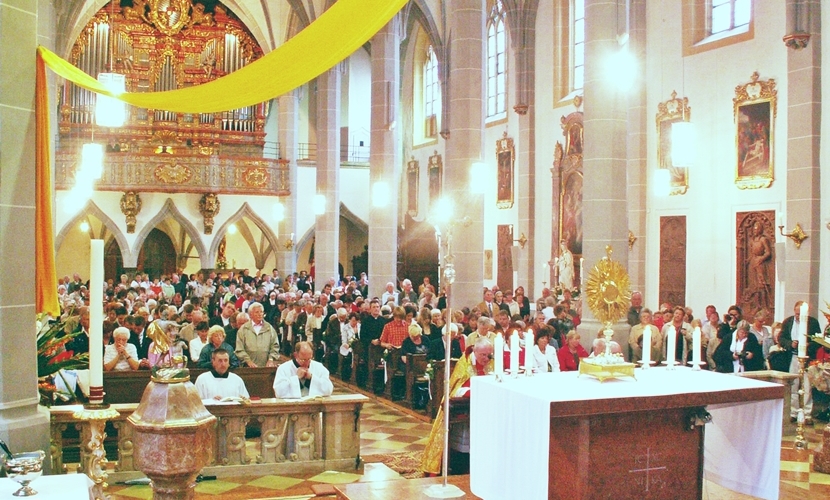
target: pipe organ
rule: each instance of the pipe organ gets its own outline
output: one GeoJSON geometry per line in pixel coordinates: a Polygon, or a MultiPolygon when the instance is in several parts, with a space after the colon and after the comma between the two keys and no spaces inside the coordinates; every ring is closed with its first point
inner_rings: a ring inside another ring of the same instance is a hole
{"type": "MultiPolygon", "coordinates": [[[[114,0],[98,11],[85,27],[72,47],[68,60],[93,77],[104,71],[125,74],[127,91],[136,92],[164,91],[202,84],[237,70],[262,56],[262,50],[242,22],[219,2],[211,1],[204,4],[191,0],[114,0]]],[[[157,154],[201,157],[218,155],[265,163],[273,160],[263,160],[264,130],[267,103],[213,114],[188,114],[128,107],[126,126],[115,129],[96,127],[95,122],[95,94],[66,81],[59,89],[59,136],[57,157],[70,161],[79,156],[80,144],[94,137],[97,142],[106,141],[105,177],[110,166],[118,166],[119,155],[130,154],[123,162],[135,166],[137,160],[158,164],[157,154]]],[[[72,165],[59,165],[57,169],[71,175],[72,165]]],[[[69,177],[66,182],[56,179],[57,187],[72,183],[69,177]]],[[[284,174],[274,172],[273,178],[284,179],[284,174]]],[[[114,184],[124,185],[123,179],[114,184]]]]}

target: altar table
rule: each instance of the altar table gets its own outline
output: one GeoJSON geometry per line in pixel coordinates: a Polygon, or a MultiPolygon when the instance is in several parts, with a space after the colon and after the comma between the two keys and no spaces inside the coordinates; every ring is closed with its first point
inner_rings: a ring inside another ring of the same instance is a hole
{"type": "Polygon", "coordinates": [[[680,368],[670,371],[663,368],[636,371],[636,379],[609,380],[603,383],[575,372],[540,374],[497,382],[493,376],[473,377],[471,389],[470,491],[486,500],[564,498],[699,498],[704,477],[727,488],[757,497],[778,499],[782,411],[785,388],[781,385],[724,374],[680,368]],[[712,423],[689,430],[687,419],[690,413],[704,407],[712,414],[712,423]]]}

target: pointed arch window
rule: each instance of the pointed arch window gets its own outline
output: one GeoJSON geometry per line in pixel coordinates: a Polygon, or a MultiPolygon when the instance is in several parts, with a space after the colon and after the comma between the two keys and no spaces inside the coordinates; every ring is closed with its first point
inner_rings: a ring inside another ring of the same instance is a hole
{"type": "Polygon", "coordinates": [[[505,28],[505,10],[501,0],[496,0],[491,6],[487,22],[487,118],[499,117],[506,112],[506,51],[505,28]]]}
{"type": "Polygon", "coordinates": [[[572,48],[571,69],[572,78],[571,85],[571,90],[581,90],[584,86],[585,58],[585,4],[584,0],[573,0],[573,4],[572,9],[573,17],[571,33],[572,37],[571,44],[572,48]]]}
{"type": "Polygon", "coordinates": [[[442,107],[440,83],[438,75],[438,63],[436,54],[431,44],[427,49],[426,57],[423,69],[423,80],[424,88],[423,92],[424,100],[424,114],[426,121],[426,126],[425,137],[434,137],[437,133],[438,125],[442,107]]]}

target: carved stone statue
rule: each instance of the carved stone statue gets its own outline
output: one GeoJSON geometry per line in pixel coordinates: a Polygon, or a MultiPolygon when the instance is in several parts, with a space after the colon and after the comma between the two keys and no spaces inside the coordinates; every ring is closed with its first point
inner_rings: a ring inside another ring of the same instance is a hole
{"type": "Polygon", "coordinates": [[[129,191],[123,195],[120,201],[120,207],[122,212],[126,217],[127,233],[135,233],[136,215],[141,211],[142,203],[139,194],[133,191],[129,191]]]}
{"type": "Polygon", "coordinates": [[[574,266],[573,255],[568,249],[566,241],[563,239],[560,243],[560,255],[557,262],[558,278],[558,283],[563,289],[572,290],[573,288],[574,274],[574,266]]]}
{"type": "Polygon", "coordinates": [[[199,202],[199,209],[200,213],[204,218],[204,230],[206,235],[212,234],[214,223],[214,217],[219,213],[220,207],[220,203],[216,194],[212,193],[206,193],[201,198],[199,202]]]}

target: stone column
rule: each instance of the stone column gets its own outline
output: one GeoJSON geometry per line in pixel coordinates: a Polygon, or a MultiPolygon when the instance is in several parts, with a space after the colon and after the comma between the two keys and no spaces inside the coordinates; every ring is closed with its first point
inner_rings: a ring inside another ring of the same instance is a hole
{"type": "MultiPolygon", "coordinates": [[[[647,160],[648,156],[647,139],[647,127],[653,124],[649,119],[646,95],[646,80],[638,77],[629,93],[628,122],[628,158],[627,162],[628,178],[628,227],[636,240],[629,250],[628,265],[632,290],[641,291],[645,294],[645,268],[647,216],[646,210],[647,190],[647,160]]],[[[645,74],[644,70],[646,58],[646,0],[631,0],[631,18],[629,50],[636,59],[641,69],[640,74],[645,74]]]]}
{"type": "MultiPolygon", "coordinates": [[[[526,297],[533,298],[536,290],[534,267],[536,251],[535,212],[535,169],[535,137],[535,38],[536,8],[526,7],[515,12],[514,23],[510,32],[515,57],[516,85],[516,104],[513,108],[518,115],[519,126],[516,169],[517,185],[518,226],[514,231],[513,238],[518,239],[523,232],[528,240],[526,247],[518,251],[518,262],[513,263],[518,272],[518,280],[515,286],[524,286],[526,297]]],[[[542,247],[547,246],[547,241],[542,241],[542,247]]],[[[541,281],[547,281],[547,277],[543,277],[541,281]]]]}
{"type": "MultiPolygon", "coordinates": [[[[338,65],[317,77],[317,139],[316,194],[326,196],[326,208],[325,213],[316,217],[315,232],[315,282],[322,284],[331,278],[340,279],[338,270],[339,256],[339,234],[340,204],[339,188],[340,150],[340,127],[341,67],[338,65]]],[[[322,288],[315,285],[315,289],[322,288]]]]}
{"type": "Polygon", "coordinates": [[[787,42],[787,107],[785,111],[788,125],[786,172],[787,200],[783,222],[787,233],[799,222],[808,237],[797,250],[793,241],[782,238],[786,243],[785,273],[786,281],[783,308],[784,317],[791,315],[795,302],[799,300],[808,300],[811,316],[818,317],[821,225],[820,204],[821,199],[820,180],[820,151],[822,86],[821,77],[821,7],[819,1],[804,1],[800,7],[808,12],[798,12],[791,1],[787,6],[787,19],[792,31],[787,35],[801,35],[787,42]]]}
{"type": "Polygon", "coordinates": [[[390,202],[384,207],[371,206],[369,215],[368,256],[369,296],[382,296],[387,282],[397,283],[397,215],[399,211],[399,188],[401,169],[401,154],[399,112],[400,78],[400,44],[403,33],[403,20],[399,13],[373,37],[371,58],[372,72],[371,132],[370,153],[370,192],[377,182],[385,182],[390,202]]]}
{"type": "MultiPolygon", "coordinates": [[[[39,449],[49,454],[49,412],[40,411],[38,404],[35,323],[35,180],[34,172],[35,154],[35,51],[38,43],[54,48],[51,29],[54,24],[54,16],[50,2],[0,2],[0,138],[0,223],[4,237],[0,239],[0,383],[0,437],[8,443],[12,451],[31,451],[39,449]],[[38,36],[39,15],[43,26],[51,28],[42,31],[46,36],[38,36]]],[[[53,85],[49,93],[53,107],[55,94],[53,85]]],[[[43,466],[50,467],[47,459],[43,466]]]]}
{"type": "Polygon", "coordinates": [[[474,306],[482,301],[484,239],[483,196],[470,194],[470,171],[473,163],[481,161],[484,131],[484,100],[485,92],[483,75],[484,63],[484,0],[452,0],[450,4],[449,30],[450,36],[448,43],[450,49],[447,63],[449,67],[448,98],[443,100],[449,107],[450,123],[445,128],[449,133],[446,138],[444,182],[444,196],[448,196],[454,204],[453,220],[469,216],[470,224],[466,226],[457,225],[453,231],[453,248],[456,276],[451,299],[452,307],[474,306]]]}
{"type": "Polygon", "coordinates": [[[286,242],[293,236],[294,243],[301,236],[296,234],[297,186],[297,161],[298,143],[297,138],[299,90],[295,90],[279,97],[278,138],[280,149],[280,159],[287,161],[290,196],[280,200],[285,208],[285,216],[277,233],[279,244],[277,251],[276,266],[280,272],[280,276],[284,278],[296,271],[297,263],[296,250],[294,246],[286,248],[286,242]]]}
{"type": "MultiPolygon", "coordinates": [[[[626,188],[627,176],[627,136],[626,129],[627,107],[627,94],[616,87],[615,82],[609,80],[604,63],[620,49],[617,40],[617,3],[606,0],[586,0],[586,61],[590,62],[586,67],[584,95],[584,140],[583,235],[584,277],[605,254],[606,244],[614,247],[613,259],[627,265],[628,261],[628,209],[626,188]]],[[[583,321],[579,328],[584,346],[589,346],[601,326],[587,307],[587,300],[583,299],[583,321]]],[[[623,347],[628,339],[628,328],[623,317],[614,338],[623,347]]]]}

